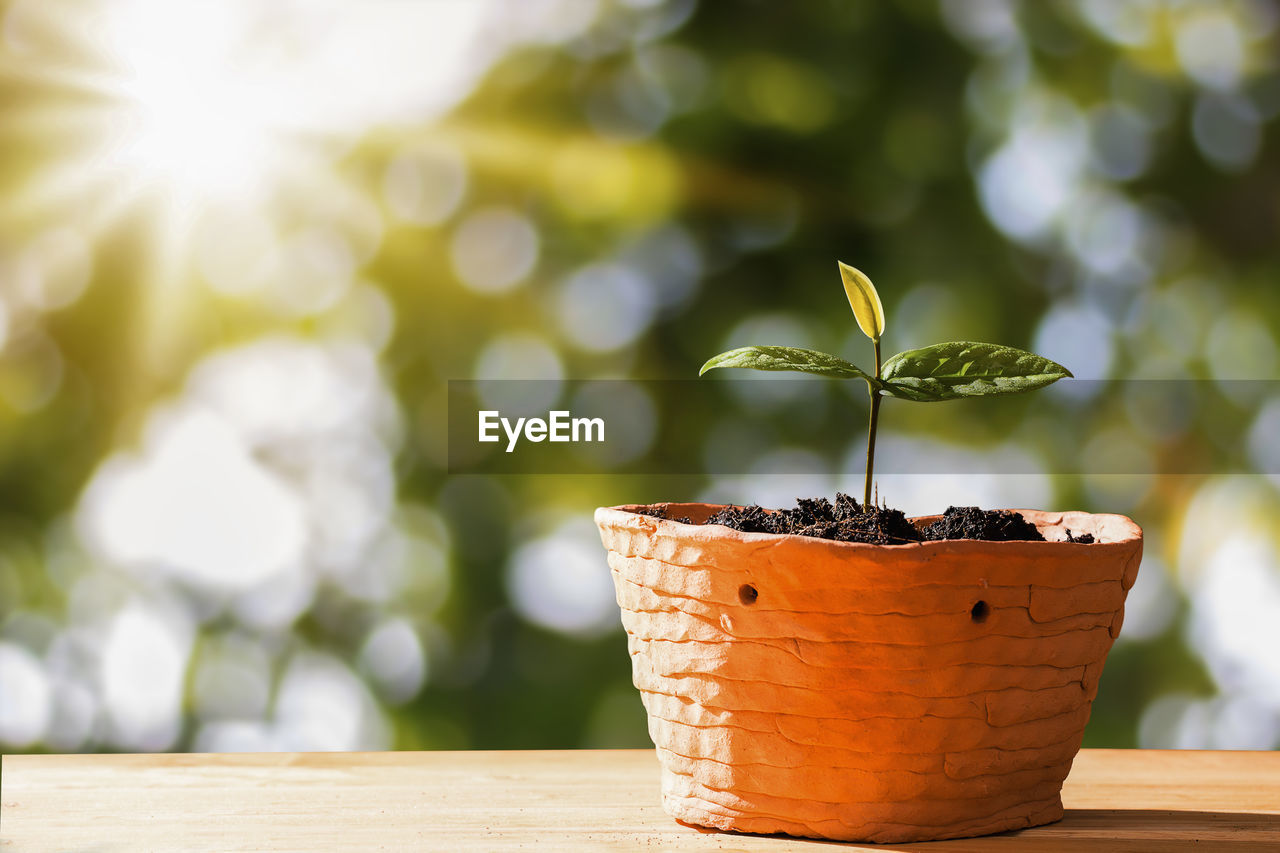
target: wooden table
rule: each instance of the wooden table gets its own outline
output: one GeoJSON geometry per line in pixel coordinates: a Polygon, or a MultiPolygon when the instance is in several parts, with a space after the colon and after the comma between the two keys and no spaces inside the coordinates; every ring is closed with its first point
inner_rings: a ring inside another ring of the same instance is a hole
{"type": "MultiPolygon", "coordinates": [[[[674,823],[659,807],[658,765],[651,750],[619,751],[5,756],[0,781],[0,849],[6,851],[296,850],[300,851],[439,850],[707,850],[777,851],[820,848],[821,842],[703,831],[674,823]]],[[[1280,753],[1083,750],[1063,790],[1067,817],[1058,824],[980,839],[867,847],[848,845],[849,849],[932,851],[1280,851],[1280,753]]]]}

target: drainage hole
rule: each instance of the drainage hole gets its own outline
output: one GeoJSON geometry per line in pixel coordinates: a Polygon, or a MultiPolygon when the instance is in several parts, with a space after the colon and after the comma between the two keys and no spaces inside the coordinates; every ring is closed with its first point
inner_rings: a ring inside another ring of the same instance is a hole
{"type": "Polygon", "coordinates": [[[749,606],[755,604],[758,598],[758,591],[754,585],[748,584],[744,584],[738,589],[738,594],[741,604],[749,606]]]}
{"type": "Polygon", "coordinates": [[[970,614],[972,621],[976,623],[984,623],[988,617],[990,610],[989,605],[984,601],[980,600],[971,608],[970,614]]]}

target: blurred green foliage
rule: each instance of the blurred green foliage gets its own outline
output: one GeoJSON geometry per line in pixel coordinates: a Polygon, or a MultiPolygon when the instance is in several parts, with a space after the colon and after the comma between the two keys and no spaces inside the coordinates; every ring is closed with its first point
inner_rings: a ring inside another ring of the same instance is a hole
{"type": "MultiPolygon", "coordinates": [[[[403,437],[394,450],[391,515],[424,507],[448,595],[436,603],[427,565],[409,560],[396,594],[362,599],[321,579],[306,610],[284,628],[258,632],[225,615],[195,617],[197,637],[245,634],[268,649],[273,686],[293,648],[318,649],[369,677],[357,662],[369,630],[390,614],[408,620],[424,648],[426,675],[410,697],[377,697],[395,748],[535,748],[648,744],[621,629],[559,629],[529,617],[512,578],[518,550],[601,505],[689,499],[744,489],[738,501],[758,499],[745,481],[707,476],[447,476],[444,383],[471,378],[690,378],[711,353],[746,343],[809,346],[868,362],[834,270],[839,257],[875,279],[890,317],[889,352],[943,340],[988,340],[1042,352],[1094,383],[1088,399],[936,408],[886,405],[881,436],[998,453],[1010,435],[1042,470],[1053,507],[1129,513],[1149,531],[1147,571],[1162,577],[1142,604],[1149,630],[1117,645],[1103,679],[1086,745],[1137,746],[1143,710],[1168,693],[1208,700],[1226,689],[1187,638],[1199,569],[1182,539],[1187,509],[1211,475],[1098,477],[1082,459],[1133,445],[1160,461],[1194,450],[1213,454],[1199,470],[1263,470],[1248,448],[1268,391],[1208,385],[1218,379],[1275,379],[1277,321],[1275,240],[1280,233],[1279,79],[1275,4],[983,3],[671,2],[601,4],[593,24],[562,43],[518,45],[499,58],[461,105],[434,121],[370,127],[332,168],[374,210],[381,229],[356,274],[384,299],[395,325],[377,360],[402,415],[403,437]],[[467,186],[457,210],[428,225],[397,214],[388,197],[397,159],[424,146],[460,154],[467,186]],[[471,258],[457,241],[467,216],[496,207],[522,218],[536,233],[535,263],[515,284],[468,280],[465,270],[505,256],[471,258]],[[1204,380],[1195,410],[1155,425],[1138,422],[1117,379],[1204,380]]],[[[64,568],[50,565],[50,529],[63,530],[103,459],[138,444],[154,407],[179,395],[191,371],[211,353],[282,333],[323,342],[355,312],[350,301],[284,313],[265,298],[208,288],[197,263],[179,263],[154,276],[154,240],[140,212],[92,236],[93,280],[75,302],[10,325],[0,375],[0,628],[10,641],[46,656],[58,632],[76,627],[64,568]],[[46,400],[30,389],[44,380],[51,345],[60,374],[46,400]]],[[[802,450],[824,467],[795,481],[857,490],[863,399],[817,384],[797,399],[763,403],[709,381],[722,415],[697,423],[679,420],[675,400],[653,399],[662,428],[652,440],[703,449],[720,442],[749,461],[780,448],[802,450]],[[812,436],[839,434],[849,424],[846,444],[815,447],[812,436]]],[[[65,96],[29,72],[4,76],[0,201],[69,154],[18,118],[65,96]]],[[[205,722],[187,684],[179,731],[166,748],[195,748],[205,722]]],[[[15,211],[0,246],[12,249],[49,222],[15,211]]],[[[74,748],[121,748],[108,729],[96,726],[74,748]]],[[[1257,715],[1280,720],[1280,708],[1261,699],[1257,715]]]]}

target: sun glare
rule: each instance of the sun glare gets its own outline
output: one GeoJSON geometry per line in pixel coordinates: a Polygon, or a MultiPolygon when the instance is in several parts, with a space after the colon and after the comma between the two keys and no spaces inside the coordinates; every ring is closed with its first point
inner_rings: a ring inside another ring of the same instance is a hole
{"type": "Polygon", "coordinates": [[[307,228],[308,211],[331,210],[337,205],[372,207],[371,189],[343,176],[337,164],[374,126],[394,124],[424,128],[466,96],[503,44],[483,37],[494,10],[490,1],[427,3],[392,0],[317,0],[265,3],[254,0],[15,0],[1,15],[0,74],[41,86],[42,98],[10,109],[4,132],[25,133],[37,143],[39,163],[27,173],[25,186],[8,191],[0,216],[19,224],[55,221],[95,241],[125,220],[148,228],[147,248],[156,281],[179,278],[199,242],[201,225],[212,216],[223,222],[250,219],[269,224],[268,246],[283,245],[294,230],[307,228]]]}
{"type": "Polygon", "coordinates": [[[173,3],[162,0],[134,0],[113,9],[104,34],[106,50],[121,68],[120,97],[111,144],[106,153],[107,162],[146,182],[156,183],[191,202],[234,199],[248,201],[270,173],[273,158],[288,138],[271,124],[262,86],[255,86],[236,56],[241,29],[236,18],[241,4],[209,2],[173,3]]]}

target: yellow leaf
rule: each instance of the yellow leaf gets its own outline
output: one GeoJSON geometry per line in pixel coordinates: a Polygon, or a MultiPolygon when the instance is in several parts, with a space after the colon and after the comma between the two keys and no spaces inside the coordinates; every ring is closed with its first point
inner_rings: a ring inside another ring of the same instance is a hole
{"type": "Polygon", "coordinates": [[[878,341],[885,328],[884,312],[880,298],[872,282],[865,274],[851,266],[838,262],[843,284],[851,307],[860,328],[872,341],[878,341]]]}

